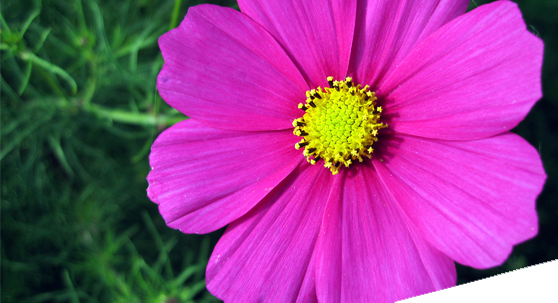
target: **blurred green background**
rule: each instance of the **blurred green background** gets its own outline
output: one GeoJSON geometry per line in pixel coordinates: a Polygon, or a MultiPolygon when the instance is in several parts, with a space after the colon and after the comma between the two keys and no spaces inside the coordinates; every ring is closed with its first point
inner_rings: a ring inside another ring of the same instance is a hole
{"type": "MultiPolygon", "coordinates": [[[[163,63],[157,44],[158,36],[179,24],[189,7],[206,1],[168,0],[153,1],[143,0],[108,1],[104,0],[55,0],[33,1],[1,0],[1,45],[1,298],[2,302],[220,302],[205,291],[204,270],[210,253],[222,231],[207,235],[186,235],[166,227],[154,204],[146,196],[149,149],[159,132],[185,117],[164,103],[156,91],[156,77],[163,63]]],[[[558,9],[558,0],[526,0],[518,2],[530,30],[546,42],[543,78],[544,96],[515,131],[539,149],[549,178],[537,205],[540,221],[540,231],[538,237],[517,246],[508,261],[500,267],[482,271],[458,265],[458,283],[463,283],[558,258],[558,162],[558,9]]],[[[235,0],[210,2],[238,9],[235,0]]],[[[475,0],[470,9],[485,2],[475,0]]]]}

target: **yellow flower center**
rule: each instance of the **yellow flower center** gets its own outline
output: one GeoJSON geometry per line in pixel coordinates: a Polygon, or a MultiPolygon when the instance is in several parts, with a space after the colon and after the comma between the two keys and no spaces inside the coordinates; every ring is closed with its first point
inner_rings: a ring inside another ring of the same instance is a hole
{"type": "Polygon", "coordinates": [[[297,150],[304,146],[304,155],[312,165],[323,158],[325,167],[330,169],[333,175],[337,174],[342,163],[347,167],[356,160],[362,162],[364,157],[370,158],[374,150],[372,146],[377,140],[378,129],[387,128],[387,124],[379,122],[382,108],[376,105],[375,92],[370,92],[367,84],[363,89],[360,85],[354,86],[351,78],[347,77],[344,81],[333,81],[333,77],[327,78],[330,87],[314,89],[306,92],[307,99],[305,104],[300,103],[298,107],[306,112],[303,117],[293,120],[294,135],[302,137],[301,141],[294,146],[297,150]]]}

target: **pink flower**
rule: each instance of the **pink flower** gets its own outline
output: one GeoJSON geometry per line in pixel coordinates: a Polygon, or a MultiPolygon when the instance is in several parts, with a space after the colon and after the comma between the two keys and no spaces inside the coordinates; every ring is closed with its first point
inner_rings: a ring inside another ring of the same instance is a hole
{"type": "Polygon", "coordinates": [[[207,287],[213,294],[227,302],[390,302],[453,286],[457,282],[454,261],[477,268],[487,268],[504,263],[513,246],[536,235],[538,228],[535,201],[546,178],[537,150],[509,130],[518,124],[541,96],[542,41],[528,32],[516,5],[508,1],[497,1],[464,14],[469,0],[412,1],[396,0],[238,0],[241,11],[204,4],[191,9],[180,26],[159,38],[165,64],[158,78],[158,90],[165,101],[192,119],[174,125],[159,136],[151,151],[148,196],[157,204],[168,225],[185,233],[208,233],[229,225],[212,254],[207,269],[207,287]],[[352,131],[336,130],[343,138],[323,134],[326,129],[355,122],[352,131]],[[331,116],[325,107],[350,100],[362,105],[333,107],[331,116]]]}

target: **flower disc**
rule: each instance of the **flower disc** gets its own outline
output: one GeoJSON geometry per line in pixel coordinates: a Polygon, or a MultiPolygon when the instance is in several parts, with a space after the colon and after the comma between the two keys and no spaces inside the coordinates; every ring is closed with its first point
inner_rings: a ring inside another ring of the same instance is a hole
{"type": "Polygon", "coordinates": [[[371,158],[373,151],[372,144],[377,141],[378,130],[388,126],[383,123],[379,122],[382,108],[376,105],[375,93],[369,91],[368,85],[363,88],[359,85],[353,86],[352,80],[349,76],[343,81],[333,81],[333,77],[328,77],[329,86],[324,89],[320,87],[306,92],[307,99],[305,104],[300,103],[298,107],[306,112],[302,118],[295,119],[293,123],[295,135],[303,137],[301,141],[295,145],[296,150],[305,147],[304,154],[310,163],[315,164],[319,159],[324,159],[324,166],[330,169],[333,175],[338,174],[340,165],[343,164],[347,167],[355,160],[362,162],[364,156],[371,158]]]}

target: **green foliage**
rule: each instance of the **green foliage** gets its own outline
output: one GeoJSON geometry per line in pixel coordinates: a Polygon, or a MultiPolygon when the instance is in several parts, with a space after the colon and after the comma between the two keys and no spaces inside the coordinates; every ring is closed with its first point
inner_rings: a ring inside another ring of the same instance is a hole
{"type": "Polygon", "coordinates": [[[156,77],[163,63],[157,44],[158,37],[175,25],[192,1],[140,1],[47,0],[42,1],[2,1],[0,44],[2,59],[1,98],[2,240],[2,302],[219,302],[205,290],[204,270],[215,236],[189,236],[167,228],[154,205],[146,196],[146,176],[149,171],[147,156],[154,138],[163,129],[186,118],[163,102],[156,91],[156,77]]]}

